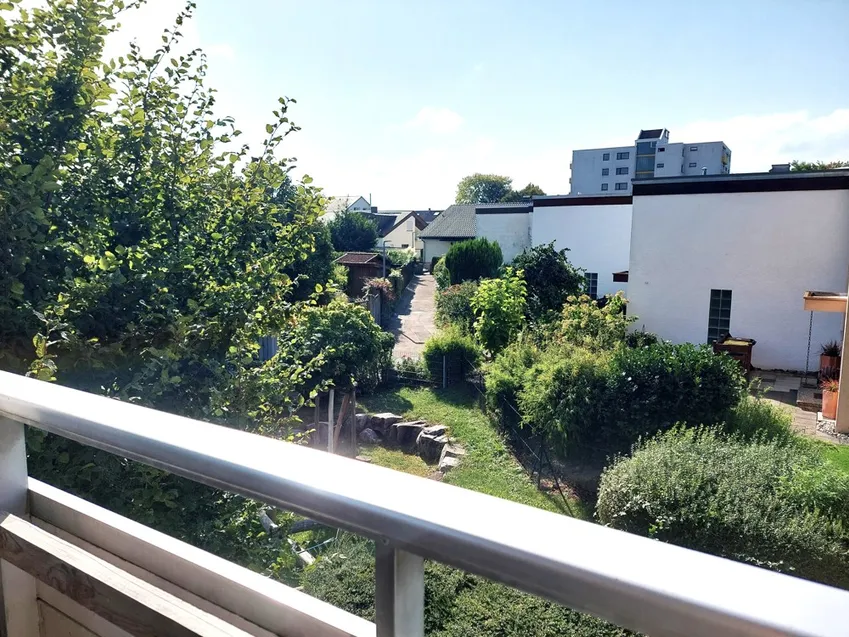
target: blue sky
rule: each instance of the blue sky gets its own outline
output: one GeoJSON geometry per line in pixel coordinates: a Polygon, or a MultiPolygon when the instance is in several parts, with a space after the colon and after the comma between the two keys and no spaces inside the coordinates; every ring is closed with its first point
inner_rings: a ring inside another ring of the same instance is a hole
{"type": "MultiPolygon", "coordinates": [[[[188,44],[204,48],[210,55],[210,83],[219,90],[219,112],[235,116],[249,140],[258,140],[279,94],[298,99],[291,116],[303,129],[287,141],[284,152],[298,158],[298,173],[307,172],[330,195],[364,195],[381,208],[443,208],[452,202],[458,179],[472,172],[498,172],[512,177],[517,188],[532,180],[551,194],[567,193],[571,149],[631,143],[641,128],[669,127],[672,141],[725,141],[732,150],[732,172],[763,170],[775,161],[849,158],[849,0],[747,0],[703,2],[649,0],[645,2],[494,1],[262,0],[200,0],[194,23],[184,29],[188,44]]],[[[151,44],[179,6],[176,0],[153,0],[142,13],[126,18],[125,36],[151,44]]]]}

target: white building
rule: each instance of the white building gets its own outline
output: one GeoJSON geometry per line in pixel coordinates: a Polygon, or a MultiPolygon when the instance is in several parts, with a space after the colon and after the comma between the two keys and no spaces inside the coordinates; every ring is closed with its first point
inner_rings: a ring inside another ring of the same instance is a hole
{"type": "Polygon", "coordinates": [[[375,221],[378,228],[378,237],[375,249],[382,249],[384,245],[389,249],[414,250],[418,259],[422,256],[423,243],[419,237],[420,232],[427,227],[427,223],[416,211],[408,210],[404,211],[379,211],[375,213],[366,213],[367,217],[375,221]]]}
{"type": "Polygon", "coordinates": [[[820,344],[842,338],[844,319],[843,313],[812,313],[804,309],[803,294],[818,290],[846,292],[849,267],[849,170],[821,173],[749,174],[655,180],[634,184],[629,274],[629,312],[638,317],[636,325],[675,342],[706,343],[725,333],[756,340],[751,363],[761,369],[806,370],[817,370],[820,344]],[[809,327],[811,348],[808,359],[809,327]]]}
{"type": "Polygon", "coordinates": [[[627,272],[629,261],[632,215],[632,196],[554,196],[534,198],[531,225],[531,245],[536,246],[553,242],[556,249],[569,248],[567,256],[572,264],[586,271],[588,290],[592,295],[600,297],[622,291],[627,292],[627,272]]]}
{"type": "Polygon", "coordinates": [[[729,174],[731,150],[722,142],[670,143],[668,130],[664,129],[642,130],[632,146],[579,150],[574,150],[571,166],[570,193],[576,195],[606,194],[631,194],[633,180],[662,177],[729,174]]]}
{"type": "Polygon", "coordinates": [[[370,212],[372,208],[369,202],[363,196],[333,196],[329,197],[325,212],[322,218],[325,222],[330,222],[339,212],[347,211],[370,212]]]}

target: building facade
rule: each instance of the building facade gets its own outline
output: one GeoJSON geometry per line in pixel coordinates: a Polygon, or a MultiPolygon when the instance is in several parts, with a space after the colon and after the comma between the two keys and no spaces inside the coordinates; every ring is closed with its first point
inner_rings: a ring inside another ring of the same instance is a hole
{"type": "Polygon", "coordinates": [[[581,150],[574,150],[571,166],[570,191],[573,195],[613,194],[632,194],[632,180],[666,177],[729,174],[730,168],[731,150],[722,142],[670,143],[668,129],[652,129],[641,131],[635,143],[629,146],[581,150]]]}
{"type": "Polygon", "coordinates": [[[757,368],[801,371],[818,368],[820,345],[833,340],[843,341],[844,315],[839,313],[813,313],[805,310],[803,298],[807,291],[829,290],[846,291],[849,266],[849,171],[822,173],[753,174],[655,180],[634,184],[629,273],[629,312],[638,318],[635,328],[644,328],[674,342],[707,343],[726,333],[756,340],[751,362],[757,368]]]}

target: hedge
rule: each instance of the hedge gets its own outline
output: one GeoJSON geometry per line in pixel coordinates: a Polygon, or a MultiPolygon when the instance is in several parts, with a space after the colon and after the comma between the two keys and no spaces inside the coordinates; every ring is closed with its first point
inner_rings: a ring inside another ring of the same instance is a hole
{"type": "Polygon", "coordinates": [[[472,334],[475,316],[471,303],[472,298],[478,289],[478,283],[469,281],[461,284],[450,286],[436,295],[436,308],[435,317],[437,324],[443,327],[457,327],[462,333],[472,334]]]}
{"type": "Polygon", "coordinates": [[[792,444],[756,439],[729,438],[714,431],[675,429],[644,444],[629,458],[619,458],[602,476],[597,507],[598,520],[611,527],[839,587],[849,588],[849,475],[823,459],[821,450],[808,441],[792,444]]]}
{"type": "Polygon", "coordinates": [[[496,277],[503,262],[502,250],[497,242],[481,237],[452,244],[444,257],[446,266],[450,274],[450,284],[457,284],[465,281],[496,277]]]}
{"type": "Polygon", "coordinates": [[[460,380],[471,367],[479,363],[481,356],[480,348],[472,337],[459,331],[455,328],[449,328],[436,334],[426,341],[423,352],[423,358],[432,378],[441,382],[443,374],[443,364],[448,377],[460,380]]]}
{"type": "MultiPolygon", "coordinates": [[[[425,634],[431,637],[550,637],[621,637],[634,634],[595,618],[440,564],[425,562],[425,634]]],[[[346,539],[336,553],[320,559],[303,573],[302,584],[305,592],[368,620],[374,621],[374,562],[373,543],[359,539],[346,539]]]]}

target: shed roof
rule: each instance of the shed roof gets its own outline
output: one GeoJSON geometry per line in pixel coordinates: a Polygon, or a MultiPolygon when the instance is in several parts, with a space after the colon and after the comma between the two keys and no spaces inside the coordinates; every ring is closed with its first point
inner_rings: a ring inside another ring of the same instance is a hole
{"type": "Polygon", "coordinates": [[[336,263],[343,265],[382,265],[382,257],[380,254],[368,252],[347,252],[335,260],[336,263]]]}

